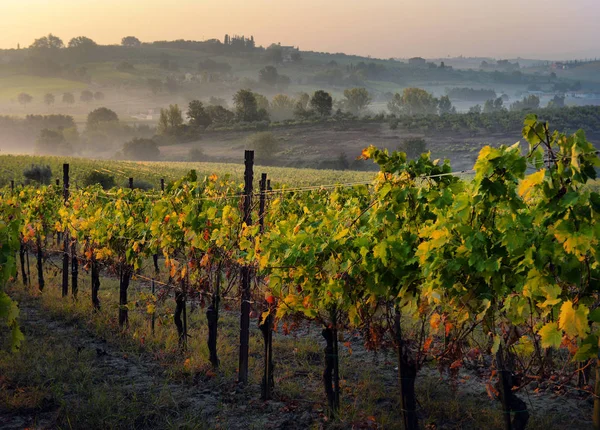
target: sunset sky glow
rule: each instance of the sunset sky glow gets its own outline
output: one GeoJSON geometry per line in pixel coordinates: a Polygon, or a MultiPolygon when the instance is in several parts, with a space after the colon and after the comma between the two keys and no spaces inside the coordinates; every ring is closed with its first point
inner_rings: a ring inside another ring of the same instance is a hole
{"type": "Polygon", "coordinates": [[[372,0],[252,0],[67,0],[0,0],[0,49],[31,45],[34,39],[50,32],[57,35],[67,42],[71,37],[85,35],[102,44],[116,44],[123,36],[133,35],[144,41],[184,39],[201,40],[211,38],[223,38],[224,33],[253,35],[260,46],[275,42],[298,46],[303,50],[351,53],[385,58],[419,56],[430,57],[475,56],[547,58],[576,58],[600,56],[600,0],[372,0]]]}

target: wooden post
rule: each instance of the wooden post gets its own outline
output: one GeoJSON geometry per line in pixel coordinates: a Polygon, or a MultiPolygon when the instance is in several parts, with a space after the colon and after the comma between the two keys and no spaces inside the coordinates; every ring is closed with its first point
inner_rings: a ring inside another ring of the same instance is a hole
{"type": "MultiPolygon", "coordinates": [[[[272,396],[274,381],[273,372],[272,349],[272,339],[273,315],[269,313],[273,310],[271,304],[266,301],[263,304],[263,312],[269,312],[267,317],[260,322],[260,327],[264,340],[264,370],[261,388],[262,400],[270,400],[272,396]]],[[[267,173],[262,173],[260,182],[259,211],[259,216],[260,234],[264,233],[264,223],[267,182],[267,173]]]]}
{"type": "Polygon", "coordinates": [[[28,285],[31,286],[31,278],[30,267],[29,254],[29,250],[30,249],[26,248],[26,255],[27,269],[27,273],[28,285]]]}
{"type": "MultiPolygon", "coordinates": [[[[239,382],[245,385],[248,381],[249,332],[250,320],[250,299],[251,271],[249,266],[244,265],[241,269],[241,306],[240,329],[239,377],[239,382]]],[[[253,180],[254,151],[245,150],[245,167],[244,182],[245,180],[243,207],[243,222],[248,226],[252,224],[251,212],[252,202],[253,180]]]]}
{"type": "MultiPolygon", "coordinates": [[[[593,412],[593,426],[594,430],[600,430],[600,398],[598,397],[600,394],[600,355],[599,353],[596,359],[595,380],[594,394],[595,393],[593,412]]],[[[600,345],[600,339],[599,341],[599,347],[600,345]]]]}
{"type": "Polygon", "coordinates": [[[36,263],[38,278],[38,287],[40,291],[43,291],[45,284],[43,272],[43,258],[42,241],[39,233],[36,238],[36,263]]]}
{"type": "Polygon", "coordinates": [[[129,187],[132,191],[134,187],[133,186],[133,179],[131,176],[129,179],[129,187]]]}
{"type": "Polygon", "coordinates": [[[56,186],[60,186],[60,179],[56,179],[55,184],[56,182],[56,186]]]}
{"type": "MultiPolygon", "coordinates": [[[[154,337],[155,331],[155,315],[156,309],[155,312],[152,313],[151,318],[151,332],[154,337]]],[[[153,297],[155,294],[155,282],[154,278],[152,278],[151,285],[151,290],[153,297]]]]}
{"type": "Polygon", "coordinates": [[[10,182],[11,192],[14,192],[14,180],[11,180],[10,182]]]}
{"type": "MultiPolygon", "coordinates": [[[[154,253],[156,254],[153,254],[153,261],[155,272],[155,274],[158,274],[160,271],[158,264],[158,253],[154,253]]],[[[164,189],[165,183],[163,178],[161,178],[160,181],[161,192],[164,192],[164,189]]]]}
{"type": "Polygon", "coordinates": [[[267,176],[266,172],[261,174],[261,179],[259,183],[260,190],[259,201],[259,221],[261,235],[264,231],[264,224],[265,202],[266,198],[267,176]]]}
{"type": "MultiPolygon", "coordinates": [[[[63,256],[62,279],[62,296],[65,297],[68,295],[68,285],[69,263],[69,257],[68,253],[69,245],[69,237],[68,230],[65,230],[63,236],[63,256]]],[[[69,164],[65,163],[63,166],[63,196],[65,205],[67,204],[69,197],[69,164]]]]}

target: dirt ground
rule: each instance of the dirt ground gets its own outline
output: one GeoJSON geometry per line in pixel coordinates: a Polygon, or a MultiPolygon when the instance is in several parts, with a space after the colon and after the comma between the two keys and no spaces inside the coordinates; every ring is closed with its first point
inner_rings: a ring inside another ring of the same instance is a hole
{"type": "MultiPolygon", "coordinates": [[[[367,124],[348,124],[346,125],[319,124],[315,125],[297,126],[271,130],[279,142],[279,147],[268,164],[290,167],[328,167],[339,159],[341,154],[345,154],[352,168],[357,169],[373,169],[372,163],[362,163],[356,160],[363,148],[370,145],[395,150],[404,139],[415,137],[421,137],[425,139],[433,158],[449,159],[455,171],[471,169],[480,149],[487,144],[513,144],[521,139],[520,134],[508,135],[490,135],[473,137],[466,134],[450,133],[446,131],[426,135],[400,130],[391,130],[388,124],[373,123],[367,124]]],[[[242,151],[248,148],[248,140],[255,132],[207,132],[200,141],[159,147],[163,158],[170,161],[188,161],[190,150],[196,148],[201,149],[206,156],[206,161],[225,162],[239,162],[242,151]]],[[[261,160],[256,160],[261,165],[261,160]]]]}
{"type": "MultiPolygon", "coordinates": [[[[245,429],[400,428],[395,390],[380,387],[394,387],[397,376],[394,355],[365,351],[359,333],[347,333],[344,346],[340,346],[344,401],[359,409],[373,407],[340,423],[330,422],[324,413],[324,398],[284,392],[283,378],[296,378],[300,390],[319,393],[321,388],[318,376],[299,368],[289,369],[282,364],[275,364],[278,375],[275,400],[264,402],[260,400],[260,388],[256,383],[242,388],[230,377],[178,379],[165,363],[145,351],[137,354],[125,349],[118,339],[104,339],[92,330],[89,322],[58,317],[45,309],[41,298],[20,296],[21,324],[27,340],[21,356],[12,358],[25,362],[10,364],[5,376],[1,372],[7,365],[7,356],[0,357],[0,387],[4,393],[0,398],[0,428],[10,430],[28,428],[42,429],[65,428],[176,428],[245,429]],[[21,397],[34,398],[39,388],[44,395],[31,406],[14,407],[21,397]],[[388,415],[386,423],[377,423],[371,416],[383,411],[388,415]],[[26,369],[26,375],[20,375],[11,366],[26,369]],[[115,415],[121,420],[115,426],[115,415]]],[[[487,371],[485,363],[462,369],[455,386],[434,367],[426,367],[419,373],[417,385],[421,419],[425,429],[455,429],[502,428],[498,401],[491,399],[486,391],[487,371]]],[[[551,384],[534,382],[520,392],[531,414],[530,429],[585,429],[591,426],[592,397],[574,392],[557,392],[551,384]]],[[[298,344],[305,342],[322,343],[318,326],[306,323],[288,337],[277,332],[274,343],[292,336],[298,344]]],[[[313,350],[309,358],[317,368],[321,368],[321,354],[313,350]]]]}

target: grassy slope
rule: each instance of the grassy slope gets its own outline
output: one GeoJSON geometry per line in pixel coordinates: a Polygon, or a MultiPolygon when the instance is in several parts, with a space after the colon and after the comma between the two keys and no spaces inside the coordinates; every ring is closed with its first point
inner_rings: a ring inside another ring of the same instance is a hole
{"type": "MultiPolygon", "coordinates": [[[[124,184],[129,177],[150,182],[158,186],[161,177],[168,181],[178,179],[194,168],[201,175],[216,174],[220,176],[229,174],[234,179],[241,181],[243,177],[244,164],[176,162],[139,162],[100,160],[94,160],[79,158],[40,156],[0,155],[0,185],[6,184],[13,178],[18,185],[23,179],[21,172],[32,164],[39,164],[50,165],[55,178],[62,179],[62,163],[69,163],[71,170],[71,181],[75,184],[81,181],[84,175],[93,170],[101,170],[113,174],[118,184],[124,184]]],[[[292,186],[307,186],[366,181],[373,179],[373,173],[349,171],[321,170],[255,166],[255,178],[257,184],[259,174],[263,172],[267,173],[273,184],[286,184],[292,186]]]]}

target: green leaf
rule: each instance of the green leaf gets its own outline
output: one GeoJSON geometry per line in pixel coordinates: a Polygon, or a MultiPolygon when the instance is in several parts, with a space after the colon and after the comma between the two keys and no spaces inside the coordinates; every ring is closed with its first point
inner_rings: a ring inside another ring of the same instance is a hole
{"type": "Polygon", "coordinates": [[[552,347],[557,348],[559,347],[562,341],[562,333],[558,329],[557,322],[550,322],[543,326],[538,332],[541,338],[541,344],[543,348],[548,348],[552,347]]]}

